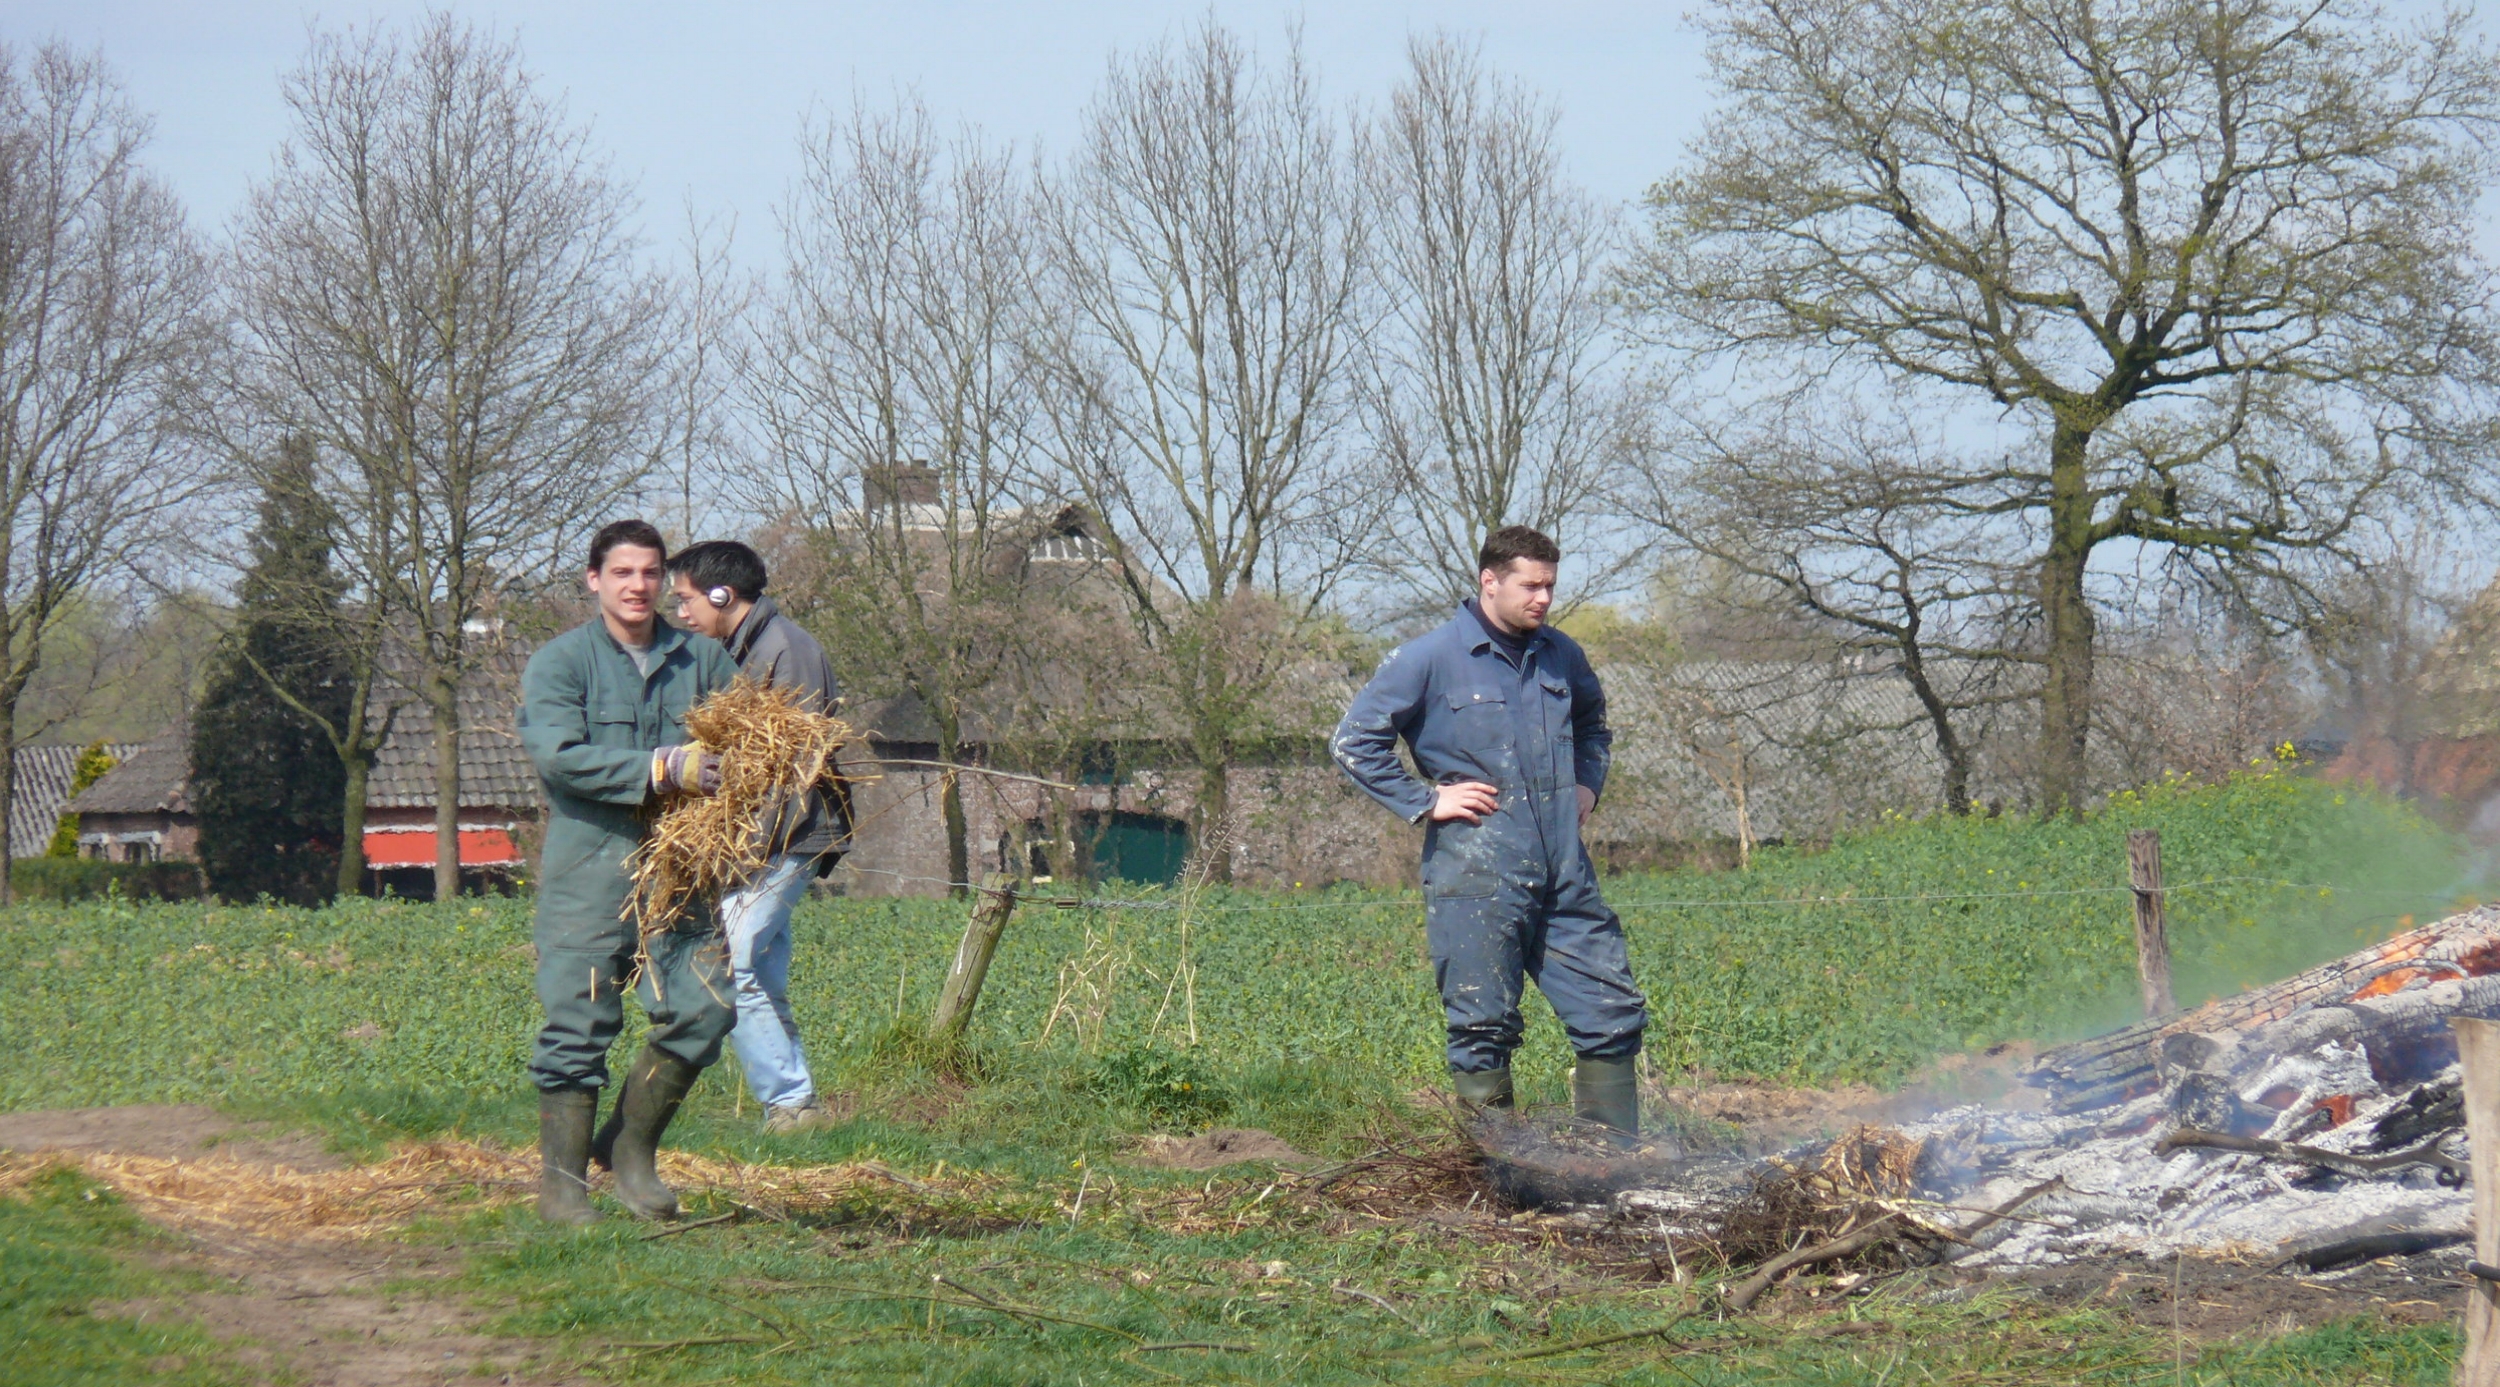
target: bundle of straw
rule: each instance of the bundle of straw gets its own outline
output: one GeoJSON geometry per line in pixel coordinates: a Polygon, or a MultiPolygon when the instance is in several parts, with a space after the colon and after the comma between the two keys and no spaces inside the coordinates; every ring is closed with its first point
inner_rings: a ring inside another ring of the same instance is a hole
{"type": "Polygon", "coordinates": [[[645,938],[671,927],[694,899],[712,899],[746,882],[767,864],[770,832],[784,804],[817,784],[837,778],[833,756],[853,735],[843,721],[803,706],[797,692],[741,678],[693,706],[683,720],[695,745],[720,757],[721,786],[716,794],[672,794],[657,815],[650,833],[626,864],[634,883],[623,913],[645,938]]]}

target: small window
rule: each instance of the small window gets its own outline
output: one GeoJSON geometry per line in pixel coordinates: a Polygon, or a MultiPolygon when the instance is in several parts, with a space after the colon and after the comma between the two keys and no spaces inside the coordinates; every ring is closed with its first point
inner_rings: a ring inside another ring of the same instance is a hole
{"type": "Polygon", "coordinates": [[[1036,558],[1044,560],[1095,562],[1107,557],[1107,550],[1097,538],[1080,533],[1057,533],[1045,536],[1037,543],[1034,552],[1036,558]]]}

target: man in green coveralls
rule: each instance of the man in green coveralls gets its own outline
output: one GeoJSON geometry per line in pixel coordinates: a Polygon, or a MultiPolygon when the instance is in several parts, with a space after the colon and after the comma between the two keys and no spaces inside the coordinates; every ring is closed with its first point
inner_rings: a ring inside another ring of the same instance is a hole
{"type": "Polygon", "coordinates": [[[602,528],[592,541],[586,578],[600,615],[542,646],[525,668],[518,736],[541,776],[549,808],[534,926],[536,989],[546,1016],[529,1067],[539,1091],[542,1170],[538,1209],[548,1221],[583,1225],[599,1218],[588,1197],[588,1162],[595,1155],[614,1171],[616,1197],[639,1217],[676,1217],[679,1201],[655,1171],[659,1139],[699,1073],[716,1060],[735,1020],[726,944],[702,907],[650,939],[637,990],[651,1024],[647,1046],[631,1067],[607,1125],[593,1136],[599,1093],[608,1080],[607,1053],[623,1025],[622,993],[635,968],[636,926],[621,917],[631,884],[624,863],[642,839],[655,809],[671,793],[714,793],[720,780],[716,760],[686,744],[683,716],[691,704],[734,681],[738,667],[719,643],[671,627],[656,615],[666,585],[664,540],[644,521],[623,519],[602,528]]]}

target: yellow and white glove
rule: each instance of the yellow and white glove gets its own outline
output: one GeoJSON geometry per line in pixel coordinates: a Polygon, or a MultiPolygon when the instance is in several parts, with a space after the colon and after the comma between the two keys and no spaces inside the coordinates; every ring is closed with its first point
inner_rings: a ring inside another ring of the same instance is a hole
{"type": "Polygon", "coordinates": [[[658,749],[653,753],[650,776],[652,788],[657,793],[679,792],[709,795],[719,792],[721,784],[720,757],[695,746],[678,745],[658,749]]]}

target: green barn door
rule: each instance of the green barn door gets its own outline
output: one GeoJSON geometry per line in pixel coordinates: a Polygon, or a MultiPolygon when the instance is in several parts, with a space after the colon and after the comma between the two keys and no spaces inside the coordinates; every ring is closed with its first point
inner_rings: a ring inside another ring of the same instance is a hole
{"type": "Polygon", "coordinates": [[[1167,885],[1177,882],[1190,852],[1188,828],[1182,821],[1151,815],[1122,812],[1112,815],[1093,845],[1093,863],[1098,874],[1134,883],[1167,885]]]}

